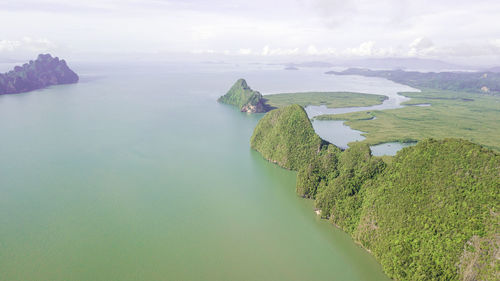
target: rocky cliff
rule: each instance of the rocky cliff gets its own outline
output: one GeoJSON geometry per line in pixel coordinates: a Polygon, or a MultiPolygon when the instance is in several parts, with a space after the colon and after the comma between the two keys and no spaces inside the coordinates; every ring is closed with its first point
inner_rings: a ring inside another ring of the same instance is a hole
{"type": "Polygon", "coordinates": [[[49,54],[40,54],[37,59],[21,66],[16,66],[13,70],[3,74],[0,74],[0,94],[15,94],[39,89],[53,85],[74,83],[78,82],[79,78],[77,74],[69,68],[64,60],[61,60],[57,57],[53,57],[49,54]]]}

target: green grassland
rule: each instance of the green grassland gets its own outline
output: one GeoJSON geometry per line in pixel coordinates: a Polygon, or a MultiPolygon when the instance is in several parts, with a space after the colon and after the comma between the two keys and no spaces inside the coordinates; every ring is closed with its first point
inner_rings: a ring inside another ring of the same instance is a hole
{"type": "Polygon", "coordinates": [[[440,139],[453,137],[466,139],[500,152],[500,97],[498,96],[451,91],[424,89],[420,92],[406,92],[401,94],[411,98],[406,104],[428,103],[432,105],[428,107],[409,106],[402,108],[389,110],[365,112],[358,112],[334,115],[324,115],[315,117],[319,120],[348,120],[344,123],[357,130],[363,131],[366,138],[364,142],[370,144],[375,144],[393,141],[409,141],[422,140],[426,138],[433,138],[440,139]]]}
{"type": "Polygon", "coordinates": [[[351,107],[371,106],[381,104],[388,97],[381,95],[347,92],[301,92],[297,93],[286,93],[266,95],[264,97],[267,104],[273,107],[278,108],[293,104],[297,104],[302,106],[313,105],[317,106],[324,105],[330,108],[351,107]]]}

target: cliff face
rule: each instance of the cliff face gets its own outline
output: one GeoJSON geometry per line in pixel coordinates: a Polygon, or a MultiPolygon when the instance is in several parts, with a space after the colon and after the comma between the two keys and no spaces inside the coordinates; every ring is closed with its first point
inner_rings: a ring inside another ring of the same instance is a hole
{"type": "Polygon", "coordinates": [[[61,60],[57,57],[53,57],[49,54],[40,54],[37,59],[21,66],[16,66],[13,70],[3,74],[0,74],[0,94],[12,94],[26,92],[54,85],[76,83],[79,79],[78,75],[69,68],[64,60],[61,60]]]}
{"type": "Polygon", "coordinates": [[[238,106],[242,112],[254,113],[258,113],[267,112],[270,108],[265,104],[265,100],[262,95],[262,94],[257,91],[252,90],[247,84],[244,79],[239,79],[224,96],[222,96],[217,100],[220,102],[233,105],[238,106]]]}

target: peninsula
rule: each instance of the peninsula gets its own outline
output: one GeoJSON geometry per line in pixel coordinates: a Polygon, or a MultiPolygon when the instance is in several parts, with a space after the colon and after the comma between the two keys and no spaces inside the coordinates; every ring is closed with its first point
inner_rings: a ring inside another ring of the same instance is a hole
{"type": "Polygon", "coordinates": [[[77,83],[79,79],[78,75],[67,66],[65,60],[61,60],[57,57],[53,57],[49,54],[40,54],[37,59],[21,66],[15,66],[14,69],[6,73],[0,75],[0,95],[5,94],[14,94],[26,92],[47,87],[53,85],[77,83]]]}
{"type": "Polygon", "coordinates": [[[314,105],[315,106],[323,105],[329,108],[356,107],[377,105],[383,103],[387,98],[387,96],[372,94],[349,92],[307,92],[285,93],[270,94],[263,96],[260,92],[252,90],[247,84],[244,79],[239,79],[230,89],[226,94],[218,99],[219,102],[237,106],[242,112],[255,113],[262,113],[267,112],[273,109],[295,104],[302,106],[314,105]]]}
{"type": "Polygon", "coordinates": [[[297,104],[271,110],[258,123],[251,138],[251,147],[261,153],[264,158],[285,168],[297,171],[296,191],[301,196],[314,199],[318,214],[351,235],[354,240],[372,253],[381,264],[388,276],[396,280],[498,280],[498,273],[500,246],[500,217],[498,213],[500,208],[500,154],[462,139],[424,139],[415,146],[404,148],[393,157],[383,158],[372,156],[368,144],[354,143],[345,151],[321,139],[315,132],[303,108],[297,104]]]}

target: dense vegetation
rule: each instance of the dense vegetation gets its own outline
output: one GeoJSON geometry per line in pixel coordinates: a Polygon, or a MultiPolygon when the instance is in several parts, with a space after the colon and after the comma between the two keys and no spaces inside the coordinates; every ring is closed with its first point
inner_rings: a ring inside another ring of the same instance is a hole
{"type": "Polygon", "coordinates": [[[426,88],[442,90],[462,91],[466,92],[481,93],[500,94],[500,73],[490,72],[417,72],[413,71],[409,72],[401,70],[375,70],[352,68],[341,72],[331,71],[327,74],[346,75],[359,75],[373,77],[380,77],[418,88],[426,88]]]}
{"type": "Polygon", "coordinates": [[[374,180],[369,182],[362,187],[366,193],[362,207],[361,218],[353,235],[379,259],[387,273],[392,277],[401,280],[498,280],[500,263],[494,253],[499,251],[500,231],[498,214],[500,205],[500,155],[464,140],[450,139],[440,141],[432,140],[421,141],[414,147],[404,149],[397,154],[392,163],[374,180]],[[482,249],[468,244],[476,237],[484,240],[485,244],[490,244],[491,249],[482,249]],[[478,252],[483,259],[471,260],[464,259],[464,250],[478,252]],[[482,279],[475,279],[482,275],[482,279]]]}
{"type": "Polygon", "coordinates": [[[271,109],[266,105],[261,93],[253,90],[249,87],[244,79],[238,79],[235,83],[225,95],[220,97],[218,100],[220,102],[237,106],[242,112],[256,113],[269,111],[267,110],[271,109]]]}
{"type": "Polygon", "coordinates": [[[289,106],[273,110],[266,114],[258,123],[251,138],[251,147],[259,152],[267,159],[269,159],[283,167],[294,170],[296,170],[308,163],[322,150],[326,149],[328,143],[320,138],[315,132],[309,119],[304,109],[298,105],[289,106]]]}
{"type": "Polygon", "coordinates": [[[446,138],[450,137],[463,138],[500,152],[500,97],[491,95],[480,95],[471,93],[424,89],[420,92],[401,93],[413,99],[406,103],[417,104],[426,103],[432,105],[426,107],[410,106],[396,109],[377,111],[318,116],[317,119],[326,120],[348,120],[344,123],[354,129],[363,131],[366,138],[364,142],[370,144],[375,144],[393,141],[399,141],[422,140],[428,138],[446,138]]]}
{"type": "Polygon", "coordinates": [[[0,74],[0,94],[9,94],[20,93],[42,88],[52,85],[63,84],[76,83],[79,79],[78,75],[69,68],[64,60],[60,60],[56,57],[54,58],[49,54],[40,54],[36,60],[25,64],[22,66],[17,66],[11,71],[4,74],[0,74]]]}
{"type": "Polygon", "coordinates": [[[298,104],[302,106],[313,105],[324,105],[330,108],[352,107],[369,106],[381,104],[388,97],[381,95],[346,92],[300,92],[298,93],[285,93],[265,95],[266,103],[273,107],[277,108],[293,104],[298,104]]]}
{"type": "Polygon", "coordinates": [[[297,171],[297,191],[299,195],[313,199],[322,216],[352,235],[354,239],[374,254],[390,277],[399,280],[499,280],[500,264],[497,258],[500,252],[500,220],[498,215],[500,204],[500,154],[464,140],[454,139],[437,140],[427,139],[419,142],[416,146],[403,149],[389,161],[383,161],[377,157],[372,157],[368,146],[363,143],[356,144],[344,151],[323,141],[315,134],[302,108],[298,104],[271,111],[262,118],[255,130],[251,142],[253,148],[262,153],[265,158],[280,165],[297,171]]]}

